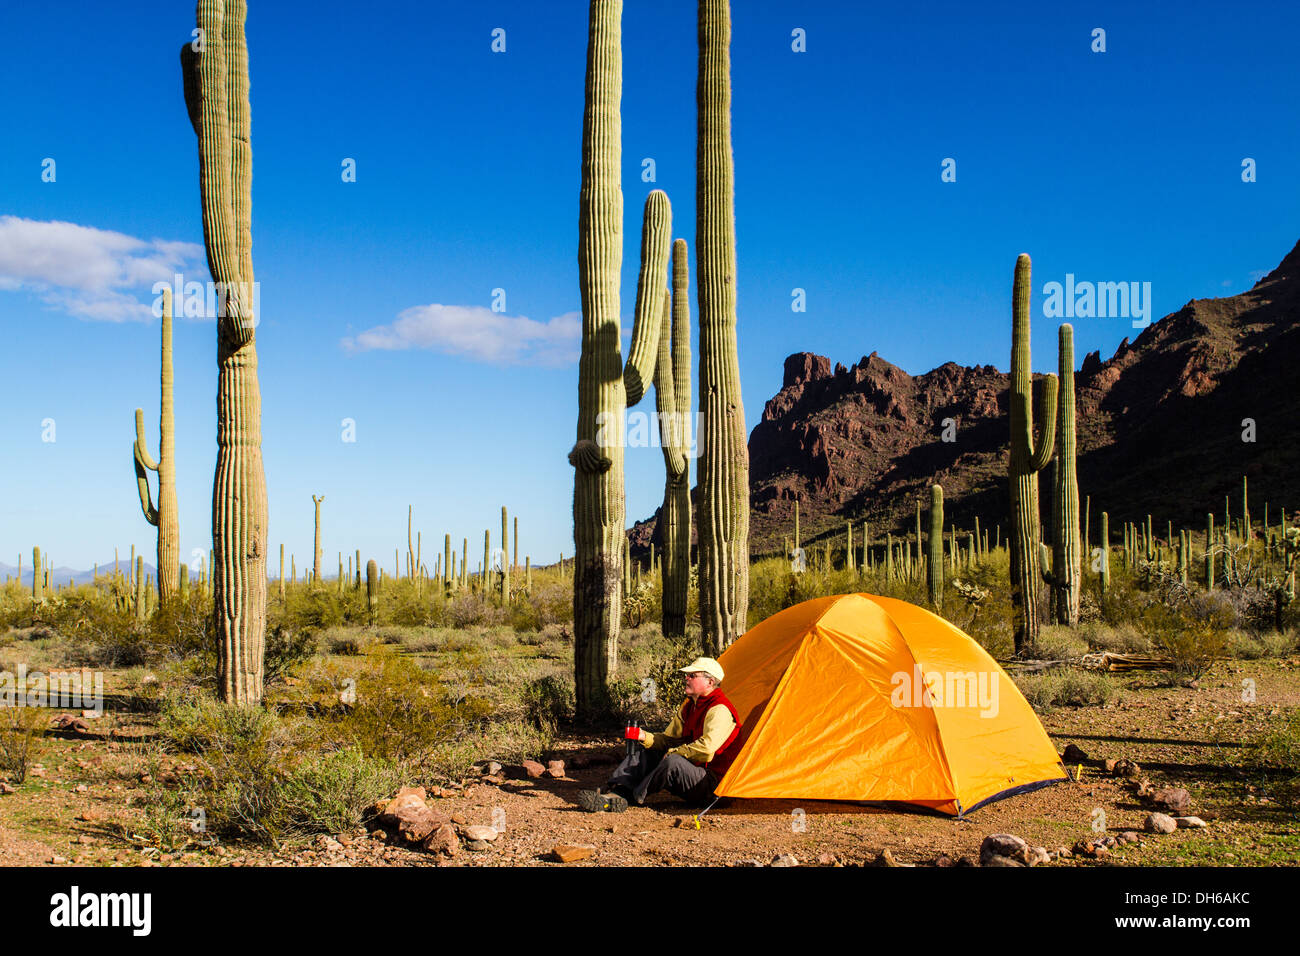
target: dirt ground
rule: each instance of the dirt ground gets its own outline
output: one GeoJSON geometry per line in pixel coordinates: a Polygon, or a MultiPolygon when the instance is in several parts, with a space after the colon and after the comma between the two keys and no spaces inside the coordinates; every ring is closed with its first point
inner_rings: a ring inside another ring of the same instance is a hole
{"type": "MultiPolygon", "coordinates": [[[[111,707],[86,733],[59,732],[24,786],[0,798],[0,859],[7,865],[198,865],[585,866],[768,865],[779,854],[792,854],[802,865],[870,865],[887,848],[898,863],[925,865],[940,855],[977,860],[982,837],[999,832],[1015,833],[1033,846],[1070,849],[1077,840],[1140,829],[1149,811],[1128,782],[1087,763],[1079,779],[989,804],[961,820],[903,809],[816,801],[736,800],[707,812],[698,828],[690,810],[663,795],[621,814],[583,812],[576,803],[577,791],[602,784],[622,748],[612,740],[561,738],[548,757],[566,760],[566,777],[532,779],[509,765],[499,785],[472,777],[429,802],[459,824],[505,825],[501,836],[485,850],[462,849],[451,859],[368,836],[364,828],[272,849],[257,845],[198,845],[170,854],[131,837],[138,809],[140,744],[153,732],[147,715],[114,712],[111,707]],[[555,844],[587,844],[596,849],[586,860],[562,865],[550,853],[555,844]]],[[[1225,662],[1195,688],[1162,686],[1159,673],[1126,676],[1120,693],[1105,707],[1062,708],[1041,718],[1059,751],[1072,742],[1094,760],[1124,757],[1137,762],[1154,787],[1184,786],[1193,797],[1190,812],[1205,819],[1209,827],[1143,837],[1139,843],[1117,846],[1104,861],[1063,858],[1049,865],[1293,865],[1300,857],[1300,821],[1272,795],[1270,779],[1237,765],[1243,744],[1300,705],[1300,660],[1225,662]],[[1242,703],[1241,682],[1247,676],[1256,683],[1256,701],[1242,703]]]]}

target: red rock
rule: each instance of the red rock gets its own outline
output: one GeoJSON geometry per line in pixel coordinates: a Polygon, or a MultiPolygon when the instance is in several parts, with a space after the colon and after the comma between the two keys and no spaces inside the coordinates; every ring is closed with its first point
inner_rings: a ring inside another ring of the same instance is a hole
{"type": "Polygon", "coordinates": [[[594,845],[571,844],[558,844],[552,848],[551,852],[560,863],[569,863],[586,859],[594,855],[595,849],[594,845]]]}
{"type": "Polygon", "coordinates": [[[546,772],[546,768],[541,763],[531,760],[524,760],[522,764],[523,769],[529,778],[539,778],[546,772]]]}
{"type": "Polygon", "coordinates": [[[449,823],[445,823],[430,834],[422,844],[423,849],[431,852],[440,853],[446,856],[456,856],[460,849],[459,840],[454,827],[449,823]]]}
{"type": "Polygon", "coordinates": [[[561,778],[565,777],[565,762],[559,759],[548,761],[546,767],[546,775],[552,778],[561,778]]]}

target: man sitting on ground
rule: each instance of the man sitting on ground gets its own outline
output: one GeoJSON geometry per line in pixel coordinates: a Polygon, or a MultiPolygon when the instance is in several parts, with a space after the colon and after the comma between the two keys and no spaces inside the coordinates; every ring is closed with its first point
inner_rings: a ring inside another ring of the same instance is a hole
{"type": "Polygon", "coordinates": [[[737,712],[720,688],[724,673],[717,660],[701,656],[682,669],[686,699],[663,733],[655,734],[639,731],[639,739],[645,748],[625,758],[602,790],[580,792],[578,801],[583,810],[623,812],[631,801],[641,806],[649,794],[665,790],[695,805],[702,805],[713,799],[715,789],[739,750],[740,721],[737,712]]]}

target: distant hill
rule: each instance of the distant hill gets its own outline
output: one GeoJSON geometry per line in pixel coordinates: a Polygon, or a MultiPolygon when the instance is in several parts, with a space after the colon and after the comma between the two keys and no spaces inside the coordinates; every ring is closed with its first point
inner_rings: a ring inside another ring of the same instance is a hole
{"type": "MultiPolygon", "coordinates": [[[[1100,510],[1109,510],[1113,534],[1123,522],[1152,514],[1157,522],[1203,528],[1208,510],[1221,517],[1226,494],[1238,516],[1242,475],[1248,476],[1252,517],[1262,517],[1264,501],[1270,502],[1270,522],[1300,506],[1300,243],[1254,288],[1235,296],[1192,301],[1143,330],[1133,343],[1126,338],[1108,361],[1088,353],[1076,374],[1077,464],[1081,498],[1091,495],[1094,539],[1100,510]],[[1256,441],[1243,442],[1243,419],[1253,419],[1256,441]]],[[[751,551],[756,554],[776,552],[793,529],[794,501],[799,500],[804,538],[843,533],[845,520],[872,522],[872,536],[911,527],[916,501],[928,502],[928,485],[943,484],[947,520],[968,529],[978,514],[984,527],[1006,526],[1009,503],[1007,480],[1009,375],[989,366],[967,367],[951,361],[919,376],[909,375],[872,352],[849,369],[807,352],[786,358],[782,389],[767,402],[762,419],[750,435],[751,551]],[[957,441],[941,441],[944,418],[957,422],[957,441]]],[[[639,553],[658,540],[653,517],[629,532],[639,553]]],[[[1033,315],[1034,341],[1054,340],[1059,322],[1033,315]]],[[[1050,466],[1040,478],[1044,516],[1051,514],[1050,466]]],[[[1010,352],[1010,304],[1005,343],[1010,352]]]]}
{"type": "MultiPolygon", "coordinates": [[[[71,579],[76,585],[91,583],[94,575],[94,568],[80,570],[58,565],[52,572],[53,581],[60,587],[66,586],[71,579]]],[[[17,565],[0,562],[0,581],[6,580],[15,576],[18,570],[17,565]]],[[[22,566],[22,582],[30,588],[32,581],[32,568],[25,554],[22,566]]],[[[111,575],[113,568],[113,560],[99,563],[99,574],[104,575],[111,575]]],[[[146,561],[143,565],[145,575],[152,575],[156,578],[156,567],[146,561]]],[[[123,556],[120,560],[119,569],[126,575],[128,559],[123,556]]]]}

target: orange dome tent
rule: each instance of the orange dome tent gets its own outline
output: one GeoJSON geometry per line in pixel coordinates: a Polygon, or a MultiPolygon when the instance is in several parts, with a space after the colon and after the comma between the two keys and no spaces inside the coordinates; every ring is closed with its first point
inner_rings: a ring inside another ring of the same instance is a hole
{"type": "Polygon", "coordinates": [[[748,631],[721,655],[725,691],[742,719],[741,750],[715,791],[719,796],[905,802],[960,816],[989,801],[1068,779],[1058,755],[1032,709],[1002,668],[971,638],[940,617],[907,602],[863,593],[814,599],[783,610],[748,631]]]}

